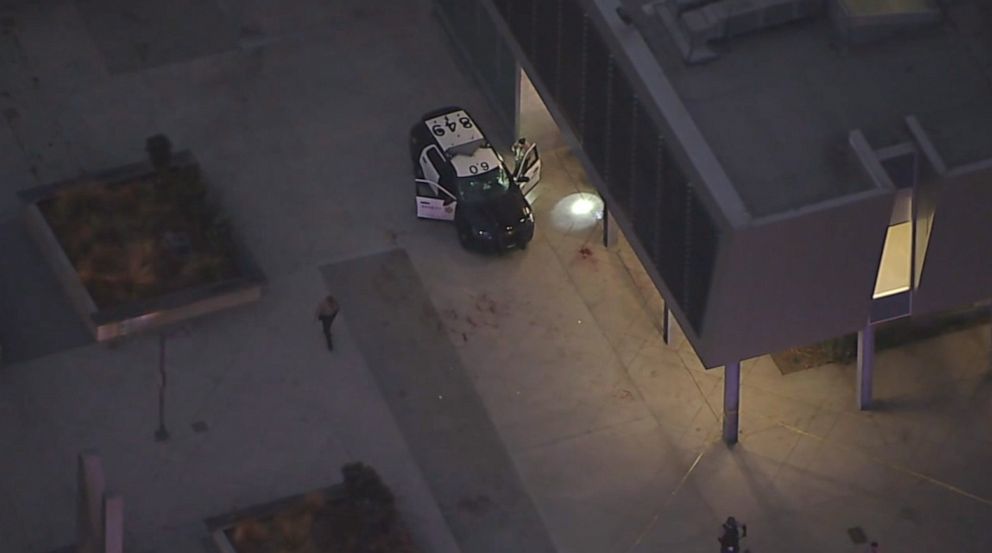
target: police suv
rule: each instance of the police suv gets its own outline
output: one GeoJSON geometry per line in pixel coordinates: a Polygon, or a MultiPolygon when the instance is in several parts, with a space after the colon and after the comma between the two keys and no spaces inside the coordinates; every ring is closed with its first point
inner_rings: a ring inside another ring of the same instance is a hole
{"type": "Polygon", "coordinates": [[[536,147],[520,141],[514,147],[516,160],[514,170],[510,171],[473,119],[463,108],[449,107],[428,113],[411,129],[410,144],[416,187],[416,211],[418,218],[454,221],[461,244],[466,247],[476,246],[489,250],[501,251],[516,247],[523,249],[534,236],[534,220],[532,209],[525,196],[537,183],[540,177],[540,160],[536,147]]]}

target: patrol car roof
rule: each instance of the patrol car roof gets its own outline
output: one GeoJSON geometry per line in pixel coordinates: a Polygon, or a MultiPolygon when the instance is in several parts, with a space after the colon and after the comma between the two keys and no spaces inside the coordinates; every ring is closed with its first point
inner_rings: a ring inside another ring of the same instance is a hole
{"type": "Polygon", "coordinates": [[[501,162],[495,151],[491,148],[478,148],[473,153],[465,155],[454,155],[451,159],[451,163],[458,177],[463,177],[483,174],[500,166],[501,162]]]}
{"type": "Polygon", "coordinates": [[[469,155],[485,143],[485,138],[471,117],[462,108],[451,112],[424,120],[424,122],[444,153],[457,153],[469,155]]]}

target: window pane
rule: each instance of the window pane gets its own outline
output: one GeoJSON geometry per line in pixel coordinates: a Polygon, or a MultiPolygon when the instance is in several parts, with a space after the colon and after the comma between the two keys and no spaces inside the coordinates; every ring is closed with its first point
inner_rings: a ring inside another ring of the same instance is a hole
{"type": "Polygon", "coordinates": [[[583,39],[586,20],[578,3],[573,0],[562,1],[561,42],[562,51],[559,59],[561,67],[556,92],[563,111],[577,137],[582,140],[580,124],[581,108],[581,93],[583,85],[583,39]]]}
{"type": "Polygon", "coordinates": [[[697,332],[701,330],[709,288],[714,270],[718,236],[717,228],[705,206],[698,197],[694,189],[689,187],[689,215],[690,235],[687,256],[689,265],[686,276],[687,289],[683,307],[692,326],[697,332]]]}
{"type": "Polygon", "coordinates": [[[557,102],[556,84],[558,80],[559,62],[559,30],[561,26],[560,17],[560,6],[563,0],[541,0],[537,2],[537,16],[535,28],[540,30],[536,34],[534,60],[535,67],[541,79],[554,95],[557,102]]]}
{"type": "Polygon", "coordinates": [[[658,164],[657,156],[660,144],[660,139],[653,121],[648,118],[641,105],[637,102],[635,114],[635,126],[631,181],[631,215],[638,238],[648,251],[652,251],[654,247],[657,212],[656,208],[658,164]]]}
{"type": "Polygon", "coordinates": [[[625,76],[619,67],[615,67],[610,80],[610,103],[608,112],[610,141],[607,148],[609,170],[607,182],[614,199],[621,203],[620,208],[629,213],[630,190],[632,134],[634,126],[635,99],[625,76]]]}
{"type": "Polygon", "coordinates": [[[535,13],[536,4],[530,0],[506,0],[510,4],[509,11],[508,22],[520,46],[528,56],[532,56],[534,51],[535,13]]]}
{"type": "Polygon", "coordinates": [[[911,286],[911,266],[912,222],[905,222],[888,227],[882,253],[873,298],[879,298],[909,290],[911,286]]]}
{"type": "Polygon", "coordinates": [[[582,122],[582,131],[584,148],[591,161],[601,175],[606,173],[607,128],[609,75],[611,60],[608,50],[594,27],[591,24],[587,30],[586,45],[586,74],[583,91],[582,122]]]}

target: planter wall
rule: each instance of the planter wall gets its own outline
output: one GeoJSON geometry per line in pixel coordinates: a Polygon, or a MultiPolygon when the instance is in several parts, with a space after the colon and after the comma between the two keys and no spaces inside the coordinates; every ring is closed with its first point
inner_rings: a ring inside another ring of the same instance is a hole
{"type": "MultiPolygon", "coordinates": [[[[150,330],[255,301],[261,297],[265,278],[248,256],[243,244],[236,244],[238,277],[191,288],[102,310],[98,308],[40,209],[38,204],[64,190],[97,182],[109,183],[140,179],[155,173],[150,163],[144,162],[122,167],[93,176],[32,188],[18,193],[25,206],[24,219],[28,232],[60,282],[74,309],[97,341],[103,342],[150,330]]],[[[175,155],[175,165],[191,165],[195,163],[188,151],[175,155]]]]}
{"type": "MultiPolygon", "coordinates": [[[[299,494],[259,505],[254,506],[221,516],[206,519],[204,523],[219,553],[239,553],[228,534],[241,522],[252,519],[263,519],[273,516],[286,508],[298,504],[307,494],[299,494]]],[[[344,496],[344,488],[340,484],[316,490],[329,500],[333,500],[344,496]]]]}

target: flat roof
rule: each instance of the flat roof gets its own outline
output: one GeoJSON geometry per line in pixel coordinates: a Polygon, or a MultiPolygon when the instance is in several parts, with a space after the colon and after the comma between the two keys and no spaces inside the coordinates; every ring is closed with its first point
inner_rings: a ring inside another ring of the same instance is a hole
{"type": "Polygon", "coordinates": [[[710,44],[720,57],[697,65],[688,65],[659,17],[634,11],[634,1],[628,11],[637,14],[637,27],[753,217],[776,214],[872,188],[847,142],[850,130],[861,129],[875,149],[911,139],[903,117],[915,115],[946,162],[951,167],[992,157],[992,7],[981,0],[960,0],[948,9],[942,22],[931,28],[920,29],[861,45],[841,46],[828,13],[710,44]]]}

